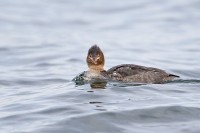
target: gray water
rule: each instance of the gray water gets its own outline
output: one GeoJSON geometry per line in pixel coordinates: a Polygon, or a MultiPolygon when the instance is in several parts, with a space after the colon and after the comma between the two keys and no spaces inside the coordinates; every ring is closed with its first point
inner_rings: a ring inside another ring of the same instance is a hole
{"type": "Polygon", "coordinates": [[[101,133],[134,133],[200,133],[200,35],[200,0],[141,0],[137,1],[129,0],[31,0],[0,0],[0,111],[0,133],[101,133]],[[85,60],[88,48],[94,44],[98,44],[104,52],[106,59],[105,70],[118,64],[129,63],[160,68],[177,75],[181,76],[181,80],[164,84],[150,84],[137,86],[123,83],[108,83],[104,89],[92,89],[89,84],[78,86],[70,80],[78,74],[87,69],[85,60]]]}

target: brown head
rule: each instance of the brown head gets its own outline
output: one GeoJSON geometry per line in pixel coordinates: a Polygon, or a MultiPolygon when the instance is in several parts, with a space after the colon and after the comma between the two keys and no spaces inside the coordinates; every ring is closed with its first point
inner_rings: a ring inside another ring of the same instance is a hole
{"type": "Polygon", "coordinates": [[[89,49],[88,53],[87,58],[86,60],[90,71],[95,71],[99,72],[104,70],[103,67],[105,62],[103,53],[100,48],[96,45],[94,45],[89,49]]]}

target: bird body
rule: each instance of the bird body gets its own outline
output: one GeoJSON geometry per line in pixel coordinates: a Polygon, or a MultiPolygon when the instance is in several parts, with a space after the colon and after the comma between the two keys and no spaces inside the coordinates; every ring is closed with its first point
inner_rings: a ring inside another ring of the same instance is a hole
{"type": "Polygon", "coordinates": [[[131,64],[124,64],[120,65],[113,67],[106,71],[108,77],[114,80],[116,80],[126,82],[132,82],[149,83],[163,83],[178,77],[178,76],[171,74],[169,74],[164,71],[163,70],[151,67],[147,67],[131,64]]]}

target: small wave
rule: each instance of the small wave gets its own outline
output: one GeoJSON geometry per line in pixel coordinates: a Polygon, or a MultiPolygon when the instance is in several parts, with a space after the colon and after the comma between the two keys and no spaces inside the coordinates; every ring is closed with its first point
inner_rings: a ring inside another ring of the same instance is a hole
{"type": "Polygon", "coordinates": [[[169,83],[200,83],[200,80],[196,79],[178,79],[180,80],[176,80],[168,82],[169,83]]]}
{"type": "MultiPolygon", "coordinates": [[[[189,107],[179,106],[173,105],[175,106],[152,107],[139,109],[135,109],[126,111],[122,111],[104,112],[101,111],[97,113],[88,113],[84,115],[80,115],[74,116],[68,119],[63,120],[55,124],[58,125],[51,128],[39,130],[42,132],[43,131],[52,132],[56,131],[58,132],[62,132],[61,129],[65,131],[66,132],[74,132],[81,133],[83,130],[87,132],[95,131],[96,132],[100,132],[104,131],[111,132],[117,132],[121,131],[122,132],[127,127],[131,127],[141,125],[144,127],[148,127],[149,130],[149,126],[158,127],[162,127],[163,124],[167,127],[172,126],[176,123],[176,124],[185,122],[186,123],[192,121],[198,121],[200,118],[200,108],[194,107],[189,107]],[[80,128],[77,128],[77,124],[78,126],[80,128]],[[67,127],[65,126],[68,125],[67,127]]],[[[136,128],[133,129],[136,130],[136,128]]]]}

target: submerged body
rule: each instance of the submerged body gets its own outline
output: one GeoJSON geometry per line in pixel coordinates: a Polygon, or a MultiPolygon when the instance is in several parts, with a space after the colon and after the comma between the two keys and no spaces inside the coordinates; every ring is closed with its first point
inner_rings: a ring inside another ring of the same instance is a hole
{"type": "MultiPolygon", "coordinates": [[[[110,80],[126,82],[148,83],[153,83],[158,84],[173,80],[174,79],[179,77],[179,76],[167,73],[163,70],[156,68],[142,66],[131,64],[124,64],[115,66],[106,71],[103,69],[104,63],[104,57],[103,53],[100,48],[96,45],[94,45],[89,49],[87,58],[87,62],[89,69],[89,70],[81,74],[82,80],[90,80],[94,79],[99,80],[103,79],[104,80],[110,80]]],[[[78,79],[77,77],[74,79],[78,79]]]]}

